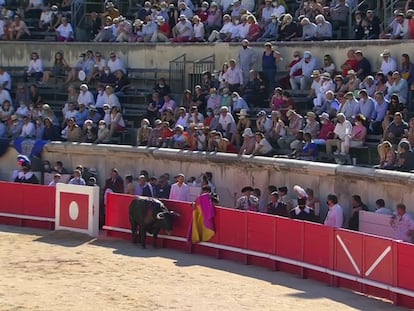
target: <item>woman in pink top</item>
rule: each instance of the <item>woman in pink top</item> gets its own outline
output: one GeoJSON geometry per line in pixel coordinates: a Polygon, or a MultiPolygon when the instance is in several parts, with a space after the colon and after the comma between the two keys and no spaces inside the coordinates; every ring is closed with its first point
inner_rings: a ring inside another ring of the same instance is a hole
{"type": "Polygon", "coordinates": [[[282,88],[278,87],[276,89],[275,87],[274,93],[271,99],[270,104],[270,109],[271,107],[272,111],[276,111],[280,110],[280,109],[284,103],[284,100],[282,95],[283,91],[282,88]]]}
{"type": "Polygon", "coordinates": [[[341,154],[349,154],[349,148],[352,147],[359,147],[364,145],[367,133],[367,129],[365,125],[365,121],[366,121],[365,117],[361,114],[358,114],[355,118],[355,124],[352,129],[352,131],[350,135],[346,135],[345,140],[341,142],[341,154]]]}

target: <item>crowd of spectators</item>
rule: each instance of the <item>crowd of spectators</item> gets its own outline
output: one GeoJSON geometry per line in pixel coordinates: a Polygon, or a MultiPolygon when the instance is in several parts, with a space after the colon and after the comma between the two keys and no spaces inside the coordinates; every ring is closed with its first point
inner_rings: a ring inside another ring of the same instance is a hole
{"type": "MultiPolygon", "coordinates": [[[[363,147],[369,134],[382,138],[378,150],[380,168],[406,170],[414,170],[414,155],[410,149],[414,141],[414,121],[409,119],[414,111],[411,102],[411,91],[414,79],[414,66],[411,62],[408,54],[402,54],[400,65],[388,49],[383,51],[377,56],[381,60],[378,68],[374,68],[361,50],[347,50],[347,60],[338,66],[330,55],[324,55],[323,61],[308,51],[294,51],[287,78],[276,80],[277,65],[283,56],[269,42],[265,43],[262,58],[263,67],[261,73],[253,69],[260,56],[259,52],[251,47],[248,40],[242,40],[238,57],[225,62],[219,72],[203,72],[201,83],[192,90],[185,90],[181,98],[175,99],[166,79],[160,78],[154,87],[144,115],[136,116],[140,123],[134,145],[142,146],[175,148],[202,151],[230,152],[242,155],[284,155],[303,160],[319,160],[321,151],[333,160],[340,161],[349,156],[351,148],[363,147]],[[294,94],[305,96],[311,107],[302,107],[296,104],[294,94]]],[[[79,61],[71,68],[60,51],[56,53],[53,67],[45,71],[39,53],[33,52],[26,72],[23,77],[12,77],[0,67],[0,136],[14,139],[18,137],[93,143],[107,143],[128,130],[119,97],[125,93],[130,86],[125,65],[115,52],[111,52],[107,61],[102,53],[89,50],[80,55],[79,61]],[[48,82],[51,77],[63,77],[68,85],[66,102],[60,112],[52,109],[42,98],[41,90],[38,86],[48,82]],[[12,80],[17,81],[15,98],[11,99],[12,80]],[[71,83],[81,78],[83,82],[78,89],[71,83]],[[36,82],[31,84],[23,82],[30,79],[36,82]]]]}
{"type": "MultiPolygon", "coordinates": [[[[101,11],[88,12],[82,27],[88,31],[88,40],[99,42],[195,42],[214,41],[237,42],[247,39],[252,42],[257,41],[316,41],[336,39],[411,39],[414,35],[412,18],[414,14],[412,2],[408,0],[405,7],[394,11],[395,18],[388,24],[384,24],[374,10],[353,0],[317,0],[288,3],[282,0],[267,0],[259,2],[234,0],[212,1],[200,1],[180,0],[178,1],[147,1],[138,4],[136,11],[129,6],[128,12],[123,12],[117,8],[113,2],[104,2],[101,11]],[[351,24],[354,29],[348,29],[351,24]]],[[[57,41],[67,42],[76,40],[75,25],[71,26],[71,0],[65,0],[60,3],[40,0],[30,0],[28,7],[3,3],[0,15],[0,40],[13,40],[30,39],[32,35],[31,30],[45,32],[55,37],[57,41]]]]}

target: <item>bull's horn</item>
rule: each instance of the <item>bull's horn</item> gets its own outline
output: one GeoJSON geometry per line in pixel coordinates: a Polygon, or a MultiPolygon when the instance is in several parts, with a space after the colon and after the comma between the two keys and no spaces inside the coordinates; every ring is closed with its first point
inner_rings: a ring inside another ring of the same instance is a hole
{"type": "Polygon", "coordinates": [[[158,214],[157,212],[156,218],[160,220],[160,219],[164,219],[165,217],[164,212],[159,212],[158,214]]]}

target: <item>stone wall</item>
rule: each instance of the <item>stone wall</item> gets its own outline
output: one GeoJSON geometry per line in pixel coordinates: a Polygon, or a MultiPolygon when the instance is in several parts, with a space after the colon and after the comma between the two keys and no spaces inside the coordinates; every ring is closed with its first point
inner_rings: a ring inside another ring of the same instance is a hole
{"type": "MultiPolygon", "coordinates": [[[[233,154],[197,152],[171,149],[162,149],[126,146],[79,144],[54,142],[45,146],[42,158],[51,162],[61,160],[68,169],[72,169],[80,164],[90,168],[96,168],[98,172],[98,182],[102,185],[105,179],[109,177],[111,168],[117,167],[123,177],[129,173],[137,176],[140,170],[145,169],[149,171],[150,175],[158,176],[166,172],[172,175],[182,172],[188,177],[193,176],[198,177],[201,172],[211,171],[223,206],[234,206],[234,197],[240,196],[240,189],[247,184],[265,190],[271,184],[278,186],[286,185],[290,189],[296,184],[314,189],[316,195],[320,197],[322,210],[326,211],[325,200],[327,194],[332,193],[338,194],[340,203],[349,211],[352,194],[359,194],[372,209],[376,199],[383,198],[386,202],[387,206],[394,207],[397,202],[404,202],[410,211],[414,213],[414,194],[412,190],[414,182],[414,175],[406,173],[365,168],[276,158],[254,157],[247,156],[239,157],[233,154]]],[[[8,180],[11,170],[16,168],[16,153],[12,147],[10,151],[0,159],[0,177],[4,180],[8,180]]],[[[290,196],[295,197],[291,190],[290,196]]]]}

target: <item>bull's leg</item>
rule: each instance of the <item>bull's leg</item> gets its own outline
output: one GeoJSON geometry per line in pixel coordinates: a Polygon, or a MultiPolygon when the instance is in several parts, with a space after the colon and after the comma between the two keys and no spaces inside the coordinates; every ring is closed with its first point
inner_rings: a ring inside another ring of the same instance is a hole
{"type": "Polygon", "coordinates": [[[137,242],[137,237],[138,239],[137,232],[137,224],[133,221],[130,218],[131,228],[132,237],[132,241],[135,245],[137,242]]]}
{"type": "Polygon", "coordinates": [[[157,238],[159,231],[159,229],[154,229],[153,236],[153,248],[157,248],[157,238]]]}
{"type": "Polygon", "coordinates": [[[142,248],[146,249],[146,230],[145,226],[140,226],[140,241],[142,245],[142,248]]]}

